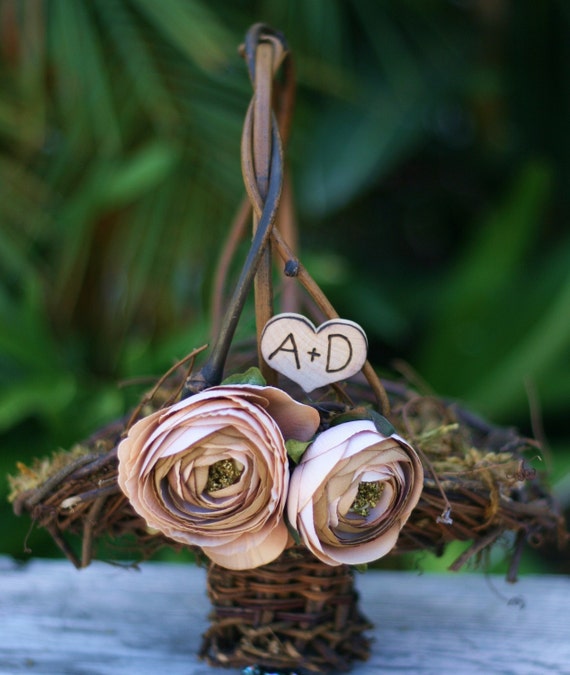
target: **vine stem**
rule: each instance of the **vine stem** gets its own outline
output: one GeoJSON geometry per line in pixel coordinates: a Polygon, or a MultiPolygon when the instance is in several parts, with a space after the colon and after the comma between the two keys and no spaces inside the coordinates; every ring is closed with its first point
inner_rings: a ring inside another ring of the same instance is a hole
{"type": "MultiPolygon", "coordinates": [[[[243,53],[254,90],[254,95],[245,116],[241,145],[242,167],[246,189],[251,203],[260,206],[253,209],[254,219],[254,230],[252,242],[245,262],[223,319],[209,357],[199,372],[186,380],[181,396],[186,397],[221,382],[227,357],[247,296],[256,277],[256,308],[258,336],[272,313],[270,235],[277,217],[283,183],[283,148],[278,126],[272,107],[272,80],[287,55],[287,49],[284,36],[262,24],[254,24],[246,35],[243,53]]],[[[273,380],[271,373],[264,373],[267,379],[273,380]]]]}
{"type": "MultiPolygon", "coordinates": [[[[212,336],[217,335],[221,326],[224,308],[225,289],[229,273],[229,269],[239,243],[245,239],[248,221],[252,218],[253,208],[247,192],[236,212],[217,264],[211,299],[212,315],[212,336]]],[[[291,54],[288,52],[281,65],[283,75],[281,79],[274,82],[274,92],[273,97],[278,128],[284,148],[287,144],[290,134],[296,94],[294,61],[291,54]]],[[[286,170],[284,176],[283,192],[276,224],[292,248],[296,251],[297,233],[297,225],[294,213],[291,180],[286,170]]],[[[283,293],[283,311],[298,311],[298,288],[294,279],[286,278],[283,293]]],[[[242,49],[247,61],[245,45],[242,49]]]]}
{"type": "MultiPolygon", "coordinates": [[[[273,45],[268,43],[260,43],[256,51],[253,109],[251,134],[244,126],[242,150],[242,157],[245,157],[244,145],[251,143],[253,147],[252,158],[257,188],[262,200],[266,199],[269,182],[271,147],[273,62],[275,55],[273,45]]],[[[276,374],[263,359],[260,350],[261,335],[265,325],[273,315],[273,298],[271,241],[268,240],[263,250],[254,278],[254,288],[258,361],[259,367],[267,383],[271,385],[276,385],[276,374]]],[[[253,229],[254,235],[259,225],[258,212],[253,212],[253,229]]]]}
{"type": "Polygon", "coordinates": [[[229,234],[224,244],[216,269],[211,298],[211,309],[212,321],[211,333],[214,337],[219,333],[223,317],[224,290],[228,275],[230,266],[238,247],[239,243],[244,239],[249,221],[251,216],[251,205],[248,198],[245,195],[237,210],[231,225],[229,234]]]}
{"type": "MultiPolygon", "coordinates": [[[[238,322],[251,286],[255,284],[256,325],[259,365],[268,384],[275,382],[275,372],[267,366],[259,353],[260,335],[266,323],[273,316],[273,305],[271,276],[272,242],[284,263],[294,262],[295,276],[327,318],[338,318],[338,314],[328,299],[306,270],[298,261],[275,224],[278,214],[284,180],[283,151],[280,131],[288,138],[294,98],[293,69],[283,35],[262,24],[255,24],[248,32],[242,49],[254,90],[254,95],[245,116],[241,147],[242,170],[246,191],[253,213],[254,234],[250,249],[227,309],[220,323],[216,339],[209,357],[199,372],[188,377],[181,395],[185,397],[221,382],[225,363],[238,322]],[[285,78],[276,114],[273,110],[273,78],[283,63],[285,78]]],[[[231,242],[223,254],[215,291],[215,316],[219,318],[219,310],[229,259],[243,233],[249,207],[243,203],[232,228],[231,242]]],[[[374,393],[380,410],[385,415],[389,415],[390,405],[385,389],[370,363],[367,360],[362,370],[374,393]]],[[[292,214],[286,209],[281,218],[294,229],[292,214]]],[[[289,188],[285,196],[287,203],[291,198],[289,188]]]]}
{"type": "MultiPolygon", "coordinates": [[[[282,184],[282,150],[279,136],[274,126],[271,172],[267,198],[253,240],[230,302],[225,314],[215,343],[208,359],[199,372],[195,375],[191,375],[186,381],[182,396],[187,397],[205,388],[219,384],[222,380],[225,363],[237,325],[247,297],[270,235],[277,214],[282,184]]],[[[251,107],[246,116],[246,124],[251,115],[251,107]]]]}
{"type": "MultiPolygon", "coordinates": [[[[277,229],[273,229],[272,238],[278,254],[286,265],[294,262],[295,276],[327,319],[339,318],[339,315],[324,293],[305,268],[295,257],[293,253],[277,229]]],[[[390,402],[384,386],[368,359],[361,370],[373,391],[379,408],[383,415],[388,416],[390,412],[390,402]]]]}

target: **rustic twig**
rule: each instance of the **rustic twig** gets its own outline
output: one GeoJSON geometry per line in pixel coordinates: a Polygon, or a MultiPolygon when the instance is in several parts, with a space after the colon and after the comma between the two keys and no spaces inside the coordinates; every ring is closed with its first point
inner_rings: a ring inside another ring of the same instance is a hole
{"type": "MultiPolygon", "coordinates": [[[[299,260],[296,259],[293,253],[277,229],[272,231],[272,239],[275,244],[276,250],[286,265],[294,260],[295,276],[301,284],[307,291],[319,309],[328,319],[339,318],[338,314],[326,296],[299,260]]],[[[390,403],[385,390],[372,365],[366,361],[362,371],[374,393],[380,410],[385,416],[389,415],[390,409],[390,403]]]]}

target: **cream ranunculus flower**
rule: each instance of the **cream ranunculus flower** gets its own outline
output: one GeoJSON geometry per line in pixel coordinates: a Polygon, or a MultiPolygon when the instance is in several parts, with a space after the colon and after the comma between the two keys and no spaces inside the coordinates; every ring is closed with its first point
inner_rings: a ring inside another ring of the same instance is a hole
{"type": "Polygon", "coordinates": [[[285,446],[285,439],[310,440],[319,426],[319,414],[311,407],[298,403],[278,388],[249,385],[222,385],[208,389],[138,421],[119,445],[119,484],[135,510],[149,525],[176,541],[202,548],[206,555],[217,564],[232,569],[249,569],[268,563],[280,555],[288,542],[288,532],[283,516],[289,481],[288,459],[285,446]]]}
{"type": "Polygon", "coordinates": [[[329,565],[350,564],[362,564],[373,561],[385,555],[394,547],[400,531],[419,499],[423,488],[423,469],[415,452],[397,433],[387,437],[378,432],[373,422],[359,419],[334,426],[319,434],[303,455],[291,478],[287,508],[288,520],[297,530],[303,543],[319,559],[329,565]]]}

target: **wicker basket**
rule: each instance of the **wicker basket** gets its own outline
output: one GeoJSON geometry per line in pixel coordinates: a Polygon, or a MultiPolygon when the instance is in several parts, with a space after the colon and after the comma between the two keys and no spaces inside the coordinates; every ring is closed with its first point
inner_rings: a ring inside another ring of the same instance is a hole
{"type": "Polygon", "coordinates": [[[243,667],[253,664],[266,668],[279,669],[302,669],[312,672],[349,669],[353,659],[367,659],[370,643],[363,633],[371,626],[360,613],[351,569],[344,565],[333,567],[325,565],[316,559],[302,547],[294,547],[286,551],[274,562],[254,570],[231,571],[212,564],[208,571],[208,593],[213,609],[210,615],[211,625],[204,636],[201,654],[211,665],[230,667],[243,667]]]}
{"type": "MultiPolygon", "coordinates": [[[[517,535],[510,575],[514,578],[524,543],[537,544],[552,538],[563,544],[567,535],[560,513],[527,460],[537,453],[537,444],[510,430],[490,426],[462,408],[432,396],[424,396],[404,382],[381,381],[368,363],[348,386],[335,384],[321,395],[320,409],[329,404],[337,411],[353,410],[359,406],[377,407],[380,412],[391,410],[390,419],[399,433],[413,443],[424,459],[425,477],[421,499],[403,529],[393,554],[409,551],[442,552],[448,541],[471,541],[471,545],[453,565],[454,570],[487,549],[507,530],[517,535]]],[[[320,313],[328,318],[336,317],[334,309],[286,245],[278,229],[273,228],[283,181],[280,138],[286,132],[291,93],[284,85],[281,105],[273,116],[271,95],[265,95],[267,124],[274,141],[271,150],[271,178],[265,203],[260,196],[250,155],[259,144],[252,143],[252,106],[246,118],[242,148],[246,187],[256,222],[256,232],[244,270],[222,322],[213,320],[218,338],[204,367],[194,376],[192,370],[199,349],[187,357],[188,370],[173,368],[157,384],[128,419],[118,421],[70,451],[61,452],[30,467],[20,466],[20,474],[12,478],[12,500],[16,514],[28,513],[38,526],[45,527],[68,558],[79,568],[89,564],[100,541],[127,541],[138,560],[152,554],[160,545],[178,546],[158,532],[150,531],[119,488],[117,446],[126,429],[138,419],[200,389],[220,383],[224,369],[235,372],[257,351],[257,344],[238,355],[234,344],[230,370],[226,362],[235,327],[256,272],[261,269],[269,241],[286,264],[285,275],[296,277],[320,313]]],[[[270,564],[252,570],[232,571],[209,564],[207,591],[212,604],[211,625],[204,636],[201,654],[211,665],[316,672],[349,670],[352,661],[367,658],[370,643],[364,634],[370,626],[359,610],[352,571],[346,565],[328,566],[314,558],[306,549],[295,545],[270,564]]],[[[278,43],[280,57],[287,51],[280,35],[255,25],[246,38],[245,54],[252,80],[267,93],[268,81],[262,81],[254,66],[257,46],[278,43]]],[[[256,294],[258,321],[267,309],[256,294]]],[[[236,231],[240,229],[250,211],[242,209],[236,231]]],[[[270,67],[267,80],[275,74],[270,67]]]]}
{"type": "MultiPolygon", "coordinates": [[[[402,383],[384,381],[393,409],[392,421],[422,452],[427,467],[421,499],[402,531],[391,556],[406,552],[432,552],[440,555],[450,541],[465,541],[471,544],[450,567],[455,570],[480,557],[508,531],[515,537],[508,577],[514,581],[523,548],[556,541],[562,547],[568,538],[563,517],[541,479],[524,458],[537,453],[536,443],[517,434],[514,430],[492,426],[460,407],[433,397],[424,397],[402,383]]],[[[264,668],[313,672],[348,669],[353,661],[367,658],[369,644],[366,634],[369,624],[359,611],[352,570],[344,565],[330,567],[317,560],[305,548],[297,546],[286,550],[278,560],[253,570],[231,571],[209,563],[207,591],[212,607],[211,624],[204,637],[201,654],[211,665],[230,667],[260,666],[264,668]]],[[[28,513],[38,526],[46,528],[76,568],[89,565],[93,557],[109,556],[109,545],[140,560],[164,546],[181,547],[157,532],[149,532],[143,519],[135,513],[117,483],[117,445],[126,421],[111,425],[80,445],[20,469],[20,474],[12,478],[12,500],[16,514],[28,513]]],[[[178,377],[164,383],[155,400],[159,408],[181,387],[178,377]]],[[[355,396],[371,394],[357,385],[348,390],[355,396]]],[[[140,414],[147,413],[152,406],[148,399],[140,414]]]]}

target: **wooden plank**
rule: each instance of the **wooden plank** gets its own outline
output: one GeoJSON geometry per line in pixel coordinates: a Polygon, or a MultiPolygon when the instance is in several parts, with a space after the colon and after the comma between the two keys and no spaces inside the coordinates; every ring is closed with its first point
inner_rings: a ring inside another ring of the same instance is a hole
{"type": "MultiPolygon", "coordinates": [[[[211,668],[196,658],[209,607],[205,592],[205,571],[189,566],[146,563],[138,571],[97,563],[79,573],[65,561],[35,560],[23,566],[0,557],[0,674],[23,672],[46,675],[111,675],[120,674],[154,675],[163,671],[171,675],[204,675],[227,672],[211,668]]],[[[570,580],[562,577],[523,577],[516,586],[507,585],[501,578],[478,575],[422,575],[394,572],[369,572],[357,577],[364,613],[375,623],[373,655],[368,663],[355,665],[354,675],[397,672],[410,674],[469,673],[537,674],[570,673],[570,624],[569,620],[570,580]]]]}

